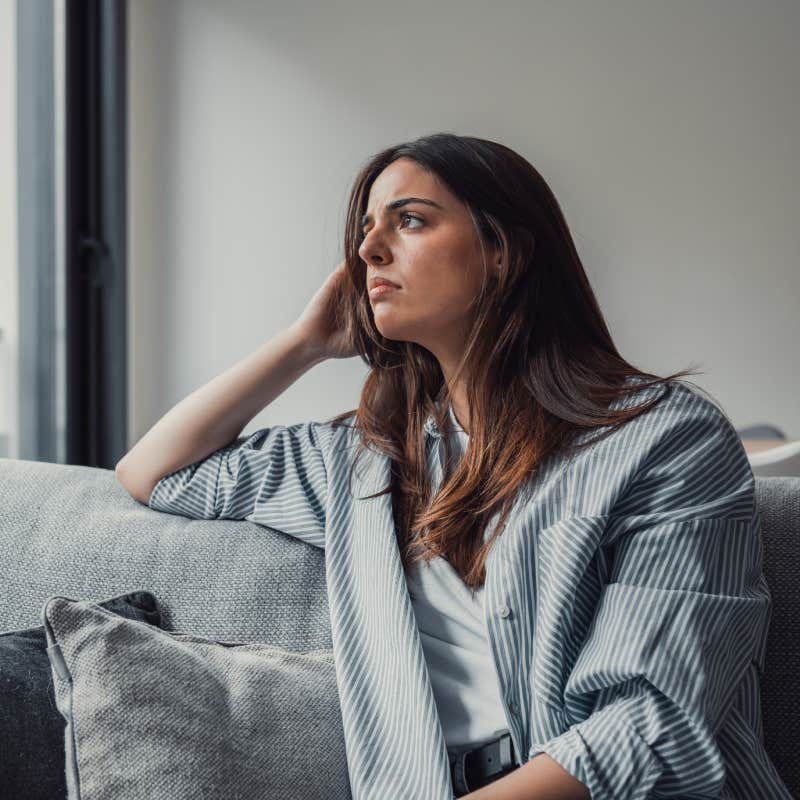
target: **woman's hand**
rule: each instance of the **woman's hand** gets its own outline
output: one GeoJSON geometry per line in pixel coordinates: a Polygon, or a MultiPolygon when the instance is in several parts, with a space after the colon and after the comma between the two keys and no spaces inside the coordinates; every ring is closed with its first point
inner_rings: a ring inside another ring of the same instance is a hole
{"type": "Polygon", "coordinates": [[[320,359],[353,357],[358,355],[346,327],[343,305],[343,290],[345,282],[349,280],[346,270],[346,262],[342,261],[338,266],[327,278],[311,299],[303,312],[293,324],[294,327],[320,359]]]}

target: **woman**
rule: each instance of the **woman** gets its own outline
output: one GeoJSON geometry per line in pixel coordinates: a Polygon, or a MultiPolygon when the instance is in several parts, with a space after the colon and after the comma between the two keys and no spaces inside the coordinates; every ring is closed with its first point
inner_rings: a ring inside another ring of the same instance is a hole
{"type": "Polygon", "coordinates": [[[347,213],[344,262],[321,286],[296,323],[174,407],[119,463],[116,474],[132,494],[155,510],[201,518],[249,519],[325,548],[329,606],[351,785],[355,798],[614,798],[678,797],[789,798],[761,743],[759,689],[772,598],[761,570],[761,543],[752,472],[740,441],[723,411],[675,374],[661,379],[623,360],[611,339],[556,199],[539,173],[523,157],[495,142],[441,133],[389,148],[371,159],[356,178],[347,213]],[[239,436],[254,415],[316,362],[359,355],[370,366],[357,409],[327,421],[272,427],[239,436]]]}

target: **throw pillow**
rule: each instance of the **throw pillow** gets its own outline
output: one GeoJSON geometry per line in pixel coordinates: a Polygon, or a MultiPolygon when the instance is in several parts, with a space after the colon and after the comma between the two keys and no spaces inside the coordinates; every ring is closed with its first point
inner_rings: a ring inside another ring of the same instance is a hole
{"type": "MultiPolygon", "coordinates": [[[[0,633],[0,797],[33,800],[56,800],[67,797],[65,773],[64,719],[56,707],[50,661],[47,654],[44,627],[0,633]]],[[[153,594],[137,591],[99,602],[99,606],[115,614],[161,627],[161,614],[153,594]]]]}
{"type": "Polygon", "coordinates": [[[202,797],[303,800],[351,797],[332,650],[295,653],[265,644],[214,641],[187,633],[169,632],[118,617],[94,603],[55,596],[46,601],[43,612],[58,706],[67,721],[66,740],[67,783],[70,800],[108,800],[146,798],[150,800],[195,800],[202,797]]]}

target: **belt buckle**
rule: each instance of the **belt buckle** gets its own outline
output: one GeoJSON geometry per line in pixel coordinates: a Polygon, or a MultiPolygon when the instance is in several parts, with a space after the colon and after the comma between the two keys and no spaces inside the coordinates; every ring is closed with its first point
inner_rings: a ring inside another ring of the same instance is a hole
{"type": "Polygon", "coordinates": [[[498,738],[490,741],[481,746],[465,752],[461,754],[464,781],[468,791],[480,788],[493,782],[516,768],[514,759],[512,739],[508,732],[498,738]]]}

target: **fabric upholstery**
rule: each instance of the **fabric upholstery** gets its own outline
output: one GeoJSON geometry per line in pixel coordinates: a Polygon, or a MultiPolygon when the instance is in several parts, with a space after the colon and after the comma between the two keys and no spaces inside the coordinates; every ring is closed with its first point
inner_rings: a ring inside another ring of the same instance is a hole
{"type": "Polygon", "coordinates": [[[332,647],[323,552],[278,531],[247,522],[193,520],[171,514],[157,513],[133,499],[117,481],[113,471],[80,466],[18,460],[0,459],[0,630],[27,628],[40,624],[41,607],[47,598],[56,593],[82,598],[103,597],[135,589],[150,590],[162,605],[164,629],[186,631],[213,639],[262,642],[298,652],[332,647]]]}
{"type": "Polygon", "coordinates": [[[800,629],[797,624],[800,613],[800,478],[756,478],[757,499],[761,516],[764,547],[764,571],[773,599],[773,605],[766,651],[764,674],[760,677],[765,748],[784,781],[796,797],[800,797],[800,758],[797,753],[800,742],[800,657],[800,629]]]}
{"type": "MultiPolygon", "coordinates": [[[[0,634],[0,755],[0,796],[7,798],[24,798],[28,800],[58,800],[67,796],[65,777],[65,721],[56,706],[50,662],[46,650],[45,628],[39,627],[0,634]]],[[[134,592],[102,601],[98,606],[123,617],[158,627],[161,623],[161,616],[156,599],[148,592],[134,592]]]]}

